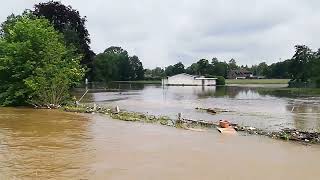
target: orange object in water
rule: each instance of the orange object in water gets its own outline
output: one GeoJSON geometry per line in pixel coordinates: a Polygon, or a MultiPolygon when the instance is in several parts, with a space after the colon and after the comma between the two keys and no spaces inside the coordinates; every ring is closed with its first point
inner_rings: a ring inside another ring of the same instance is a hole
{"type": "Polygon", "coordinates": [[[228,128],[230,125],[229,121],[224,120],[220,120],[219,122],[219,126],[223,128],[228,128]]]}

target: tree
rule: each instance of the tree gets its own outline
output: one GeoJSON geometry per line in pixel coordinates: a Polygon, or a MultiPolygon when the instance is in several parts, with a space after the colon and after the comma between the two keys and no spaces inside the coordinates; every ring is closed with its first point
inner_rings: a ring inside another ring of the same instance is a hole
{"type": "Polygon", "coordinates": [[[156,67],[156,68],[152,70],[152,75],[153,77],[157,77],[161,79],[162,78],[165,76],[164,71],[165,70],[160,67],[156,67]]]}
{"type": "Polygon", "coordinates": [[[182,62],[179,62],[174,65],[173,66],[173,72],[175,75],[178,74],[184,73],[185,71],[184,64],[183,66],[182,62]]]}
{"type": "Polygon", "coordinates": [[[145,71],[144,76],[145,80],[160,80],[165,77],[165,73],[164,69],[161,68],[161,67],[157,67],[153,69],[145,69],[145,71]]]}
{"type": "Polygon", "coordinates": [[[103,52],[105,53],[116,54],[121,55],[128,56],[128,52],[120,47],[114,46],[112,46],[108,48],[103,52]]]}
{"type": "Polygon", "coordinates": [[[186,69],[186,73],[193,75],[199,75],[200,74],[199,71],[198,64],[196,63],[194,63],[186,69]]]}
{"type": "Polygon", "coordinates": [[[144,79],[144,70],[142,62],[139,60],[138,56],[134,56],[130,57],[127,51],[120,47],[112,46],[108,48],[102,53],[97,55],[94,59],[93,66],[93,70],[94,80],[102,82],[117,81],[127,81],[140,80],[144,79]]]}
{"type": "Polygon", "coordinates": [[[1,105],[26,105],[31,104],[43,106],[53,104],[58,105],[66,102],[69,95],[70,88],[76,85],[82,77],[84,72],[79,63],[81,57],[71,48],[66,47],[62,37],[47,20],[42,18],[38,19],[34,19],[29,15],[15,16],[9,17],[9,21],[4,25],[6,29],[2,29],[2,33],[0,39],[0,101],[1,105]]]}
{"type": "Polygon", "coordinates": [[[212,63],[211,63],[213,67],[212,70],[211,75],[220,76],[224,76],[222,77],[226,78],[228,74],[228,64],[225,62],[219,62],[217,58],[213,58],[212,61],[212,63]]]}
{"type": "Polygon", "coordinates": [[[166,76],[171,76],[175,75],[173,69],[174,71],[174,67],[171,65],[169,65],[169,66],[165,68],[165,72],[166,76]]]}
{"type": "Polygon", "coordinates": [[[118,56],[114,55],[116,54],[100,53],[102,54],[98,54],[94,59],[93,64],[93,77],[94,81],[101,82],[107,82],[116,80],[120,80],[120,78],[119,61],[118,56]]]}
{"type": "Polygon", "coordinates": [[[237,66],[236,60],[232,58],[229,62],[229,69],[232,70],[236,70],[240,67],[237,66]]]}
{"type": "Polygon", "coordinates": [[[133,81],[137,80],[141,80],[144,79],[144,69],[142,63],[139,59],[137,55],[136,57],[135,55],[131,57],[129,57],[129,80],[133,81]]]}
{"type": "Polygon", "coordinates": [[[298,80],[304,82],[306,82],[310,76],[310,72],[308,68],[308,64],[311,62],[314,57],[314,54],[310,48],[304,45],[295,45],[296,51],[293,57],[292,57],[289,71],[292,76],[293,80],[298,80]]]}
{"type": "Polygon", "coordinates": [[[64,39],[68,46],[71,44],[76,47],[78,53],[84,54],[81,60],[81,64],[91,68],[91,64],[94,56],[95,56],[94,52],[90,50],[90,40],[88,31],[85,25],[86,17],[81,17],[79,11],[75,10],[70,6],[64,6],[61,2],[55,1],[50,1],[48,2],[36,4],[34,9],[33,14],[38,17],[43,17],[49,20],[49,22],[53,24],[54,28],[64,35],[64,39]]]}
{"type": "Polygon", "coordinates": [[[198,71],[200,75],[204,75],[209,74],[210,65],[208,60],[204,59],[202,59],[197,62],[198,67],[198,71]]]}
{"type": "Polygon", "coordinates": [[[257,66],[257,70],[256,75],[262,76],[266,76],[267,75],[269,66],[265,63],[267,62],[263,62],[261,63],[257,66]]]}

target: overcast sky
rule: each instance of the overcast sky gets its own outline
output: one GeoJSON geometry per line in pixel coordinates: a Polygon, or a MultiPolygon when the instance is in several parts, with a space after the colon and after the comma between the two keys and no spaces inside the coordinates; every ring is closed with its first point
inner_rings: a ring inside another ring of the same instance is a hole
{"type": "MultiPolygon", "coordinates": [[[[210,60],[215,57],[223,61],[227,61],[233,58],[240,64],[254,64],[264,61],[271,63],[289,58],[294,54],[294,44],[305,44],[314,49],[320,48],[320,1],[316,0],[237,0],[89,0],[61,0],[64,4],[69,5],[80,11],[81,16],[87,16],[87,26],[91,39],[91,47],[97,54],[110,46],[120,46],[128,51],[130,55],[138,55],[146,68],[152,68],[158,66],[162,67],[180,61],[188,65],[202,58],[210,60]]],[[[35,3],[47,1],[33,0],[3,0],[0,9],[0,22],[4,21],[10,13],[20,14],[25,8],[31,9],[35,3]]]]}

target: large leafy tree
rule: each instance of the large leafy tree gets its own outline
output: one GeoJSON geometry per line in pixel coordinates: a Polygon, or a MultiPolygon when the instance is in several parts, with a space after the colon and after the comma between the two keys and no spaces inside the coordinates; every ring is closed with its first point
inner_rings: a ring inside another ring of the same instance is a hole
{"type": "Polygon", "coordinates": [[[200,59],[197,63],[198,67],[198,71],[200,75],[205,75],[210,74],[210,68],[211,68],[208,60],[204,59],[200,59]]]}
{"type": "Polygon", "coordinates": [[[64,39],[68,46],[71,44],[76,47],[78,53],[84,54],[81,60],[81,64],[87,66],[90,70],[92,63],[93,57],[95,56],[94,52],[90,50],[90,40],[88,31],[85,25],[86,17],[81,17],[79,11],[75,10],[70,6],[66,6],[60,2],[56,1],[50,1],[48,2],[36,4],[33,13],[35,15],[38,17],[43,17],[49,20],[53,24],[54,28],[64,35],[64,39]]]}
{"type": "Polygon", "coordinates": [[[235,70],[239,68],[237,64],[235,59],[232,58],[229,62],[228,66],[229,64],[229,69],[231,70],[235,70]]]}
{"type": "Polygon", "coordinates": [[[303,82],[307,81],[310,75],[309,67],[308,64],[313,60],[314,56],[314,52],[308,47],[304,45],[295,45],[296,51],[294,55],[291,60],[290,69],[289,69],[293,79],[296,80],[302,81],[303,82]]]}
{"type": "Polygon", "coordinates": [[[93,67],[94,80],[100,82],[107,82],[115,80],[120,80],[119,62],[119,56],[109,53],[103,53],[99,54],[94,58],[93,67]]]}
{"type": "Polygon", "coordinates": [[[194,75],[199,75],[199,71],[198,64],[196,63],[194,63],[186,69],[186,73],[194,75]]]}
{"type": "Polygon", "coordinates": [[[180,74],[185,72],[185,67],[183,63],[181,62],[179,62],[174,65],[173,66],[173,73],[176,74],[180,74]]]}
{"type": "Polygon", "coordinates": [[[129,77],[127,77],[131,80],[140,80],[144,79],[144,69],[142,63],[139,59],[137,55],[136,57],[135,55],[131,57],[129,57],[129,77]]]}
{"type": "Polygon", "coordinates": [[[95,81],[101,81],[105,82],[119,80],[142,80],[144,77],[144,69],[142,63],[137,56],[129,56],[127,51],[120,47],[112,46],[108,48],[102,53],[97,55],[94,60],[93,65],[93,72],[95,81]]]}
{"type": "Polygon", "coordinates": [[[173,72],[174,68],[172,65],[170,65],[166,67],[165,70],[165,75],[167,76],[171,76],[175,75],[174,70],[173,72]]]}
{"type": "Polygon", "coordinates": [[[82,77],[83,71],[79,63],[81,56],[77,55],[72,49],[66,47],[62,37],[47,20],[42,18],[38,19],[26,14],[18,17],[11,16],[2,27],[2,33],[0,39],[0,105],[25,105],[29,104],[42,105],[46,105],[53,104],[58,105],[65,102],[69,95],[69,89],[77,83],[82,77]]]}
{"type": "Polygon", "coordinates": [[[226,62],[222,62],[218,61],[218,59],[217,58],[213,58],[212,61],[211,66],[212,64],[212,69],[210,73],[211,75],[220,76],[224,76],[222,77],[226,78],[228,74],[229,68],[228,64],[226,62]]]}

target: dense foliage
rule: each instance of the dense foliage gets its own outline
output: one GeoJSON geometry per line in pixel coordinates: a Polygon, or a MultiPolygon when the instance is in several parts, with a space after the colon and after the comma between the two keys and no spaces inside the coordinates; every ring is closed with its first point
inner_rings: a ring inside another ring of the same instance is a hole
{"type": "Polygon", "coordinates": [[[304,45],[295,45],[296,51],[292,58],[287,60],[274,63],[270,65],[264,62],[257,65],[252,65],[251,67],[245,66],[241,66],[237,65],[236,60],[232,59],[228,62],[229,63],[220,61],[216,58],[212,59],[211,63],[205,59],[201,59],[195,63],[184,69],[185,66],[180,62],[174,65],[170,65],[163,69],[158,67],[152,70],[146,70],[147,75],[149,79],[175,75],[184,72],[194,75],[219,76],[227,78],[230,71],[235,70],[244,70],[252,72],[255,78],[264,78],[291,79],[292,85],[294,81],[295,84],[302,83],[304,86],[310,84],[320,86],[320,49],[314,53],[311,49],[304,45]]]}
{"type": "Polygon", "coordinates": [[[49,20],[49,22],[53,24],[54,28],[58,31],[63,34],[64,40],[68,45],[72,44],[75,48],[76,46],[77,53],[83,54],[81,61],[81,64],[89,68],[89,76],[91,75],[90,70],[92,67],[92,61],[94,56],[95,56],[94,52],[90,50],[90,40],[88,31],[85,25],[86,17],[81,17],[79,11],[75,10],[70,6],[66,6],[60,2],[54,1],[50,1],[48,2],[36,4],[33,13],[35,15],[38,17],[43,17],[49,20]]]}
{"type": "Polygon", "coordinates": [[[74,52],[72,47],[66,47],[62,37],[46,19],[33,17],[32,15],[25,14],[21,16],[10,16],[8,20],[2,26],[0,41],[0,101],[1,105],[26,105],[31,104],[43,106],[53,104],[57,105],[64,103],[69,95],[69,89],[82,78],[84,72],[79,63],[81,56],[74,52]]]}
{"type": "Polygon", "coordinates": [[[108,48],[102,53],[98,54],[95,58],[93,64],[93,68],[94,80],[99,82],[120,81],[125,81],[144,80],[144,70],[143,66],[141,62],[137,56],[129,56],[127,51],[122,49],[121,47],[115,47],[113,46],[108,48]]]}

